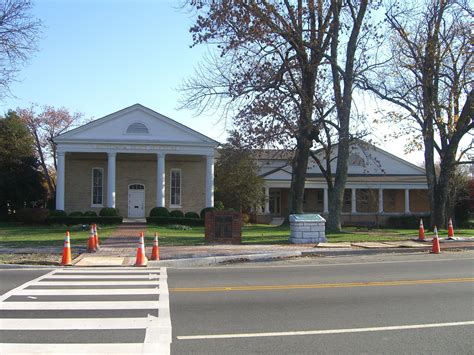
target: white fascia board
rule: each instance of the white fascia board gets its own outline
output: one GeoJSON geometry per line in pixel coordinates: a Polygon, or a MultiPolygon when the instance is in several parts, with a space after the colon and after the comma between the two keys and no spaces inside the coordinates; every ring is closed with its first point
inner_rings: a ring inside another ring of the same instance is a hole
{"type": "MultiPolygon", "coordinates": [[[[365,184],[358,183],[354,184],[347,183],[345,187],[347,189],[353,189],[351,188],[360,189],[398,189],[402,190],[407,189],[419,189],[424,190],[428,189],[427,183],[381,183],[377,182],[372,184],[369,183],[365,184]]],[[[286,180],[265,180],[264,183],[265,187],[272,188],[291,188],[291,182],[286,180]]],[[[327,183],[323,183],[305,182],[305,188],[310,189],[322,189],[327,188],[327,183]]]]}
{"type": "Polygon", "coordinates": [[[106,153],[110,152],[121,153],[161,153],[168,154],[191,155],[204,155],[215,156],[215,149],[211,146],[195,146],[189,145],[185,146],[181,145],[151,144],[133,144],[119,143],[115,144],[97,143],[95,144],[63,143],[58,144],[57,151],[60,152],[83,153],[106,153]]]}

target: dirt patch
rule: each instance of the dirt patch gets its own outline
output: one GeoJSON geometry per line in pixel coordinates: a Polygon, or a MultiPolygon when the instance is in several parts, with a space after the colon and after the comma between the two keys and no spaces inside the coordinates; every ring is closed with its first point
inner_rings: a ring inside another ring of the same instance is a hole
{"type": "MultiPolygon", "coordinates": [[[[60,265],[62,254],[30,253],[17,253],[13,254],[9,253],[7,254],[0,254],[0,264],[8,264],[31,265],[60,265]]],[[[72,259],[76,258],[79,254],[73,252],[72,259]]]]}

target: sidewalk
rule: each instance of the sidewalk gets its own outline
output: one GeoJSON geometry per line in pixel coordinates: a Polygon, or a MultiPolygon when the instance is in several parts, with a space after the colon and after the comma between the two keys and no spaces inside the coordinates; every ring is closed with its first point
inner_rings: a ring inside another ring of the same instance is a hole
{"type": "MultiPolygon", "coordinates": [[[[386,253],[429,252],[431,248],[431,238],[423,242],[412,240],[385,242],[334,243],[304,244],[272,245],[216,245],[194,246],[160,246],[160,261],[149,261],[148,266],[187,267],[200,266],[225,263],[248,261],[264,261],[282,258],[325,255],[329,256],[386,253]]],[[[133,266],[139,241],[139,233],[146,230],[146,224],[130,224],[126,223],[119,226],[114,233],[105,240],[99,235],[101,247],[97,253],[84,253],[74,260],[74,265],[79,266],[133,266]]],[[[474,250],[474,238],[465,238],[451,241],[441,239],[441,250],[453,250],[457,249],[474,250]]],[[[151,245],[147,245],[146,254],[151,255],[151,245]]]]}

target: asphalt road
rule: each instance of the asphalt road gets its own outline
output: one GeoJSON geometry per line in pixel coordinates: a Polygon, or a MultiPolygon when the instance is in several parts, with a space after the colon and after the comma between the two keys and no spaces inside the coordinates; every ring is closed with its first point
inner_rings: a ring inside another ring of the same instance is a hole
{"type": "Polygon", "coordinates": [[[171,354],[271,354],[305,354],[406,353],[473,354],[474,348],[474,253],[463,253],[446,253],[437,256],[425,254],[358,258],[332,258],[320,262],[313,260],[286,262],[279,264],[251,265],[190,269],[168,269],[173,339],[171,354]]]}
{"type": "MultiPolygon", "coordinates": [[[[44,277],[19,288],[3,299],[0,316],[9,321],[1,323],[4,329],[0,333],[2,343],[41,343],[47,348],[56,343],[81,343],[80,349],[87,353],[109,351],[127,353],[141,353],[141,343],[157,343],[162,327],[150,328],[147,321],[160,321],[165,314],[153,306],[163,298],[164,280],[168,289],[172,331],[171,354],[335,354],[398,354],[403,353],[474,354],[474,252],[458,252],[436,255],[418,254],[312,258],[265,263],[241,264],[207,268],[155,270],[149,269],[42,269],[0,270],[0,290],[2,294],[40,276],[44,277]],[[157,287],[149,276],[155,273],[167,275],[157,287]]],[[[55,353],[65,353],[66,345],[55,353]]]]}

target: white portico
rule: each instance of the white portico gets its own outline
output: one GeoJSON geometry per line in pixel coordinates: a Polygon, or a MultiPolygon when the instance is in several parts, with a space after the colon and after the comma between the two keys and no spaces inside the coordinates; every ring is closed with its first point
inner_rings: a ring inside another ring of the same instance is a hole
{"type": "Polygon", "coordinates": [[[202,208],[213,206],[213,182],[214,155],[217,142],[195,131],[141,105],[136,104],[58,136],[54,140],[57,145],[57,178],[56,209],[65,210],[69,212],[76,211],[99,210],[104,207],[118,207],[121,215],[132,217],[147,217],[151,208],[157,206],[180,210],[184,212],[199,212],[202,208]]]}

